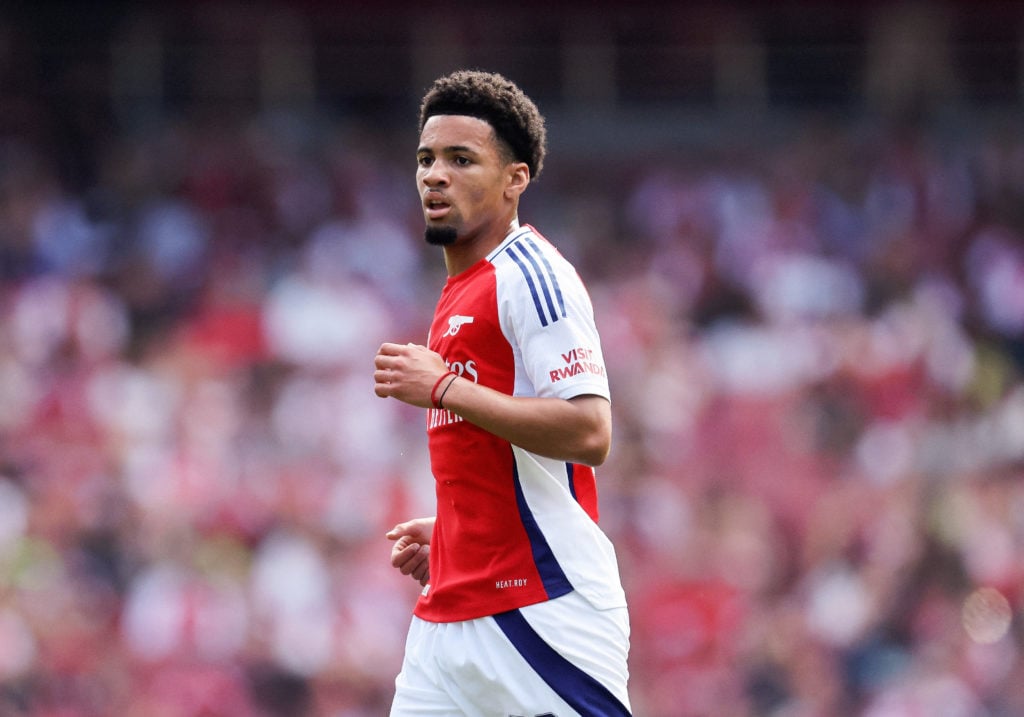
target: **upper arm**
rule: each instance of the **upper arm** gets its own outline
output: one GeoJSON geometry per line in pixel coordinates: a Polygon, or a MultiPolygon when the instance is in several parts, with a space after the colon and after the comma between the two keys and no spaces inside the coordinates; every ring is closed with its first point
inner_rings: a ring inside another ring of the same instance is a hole
{"type": "Polygon", "coordinates": [[[513,348],[516,364],[515,394],[567,399],[579,396],[592,395],[608,399],[610,395],[602,350],[589,296],[574,269],[563,261],[550,261],[531,241],[523,241],[509,247],[499,280],[507,284],[499,311],[502,329],[513,348]]]}
{"type": "Polygon", "coordinates": [[[580,414],[580,424],[587,435],[583,443],[587,457],[584,461],[587,465],[596,466],[602,464],[610,452],[612,440],[612,415],[610,403],[605,397],[589,394],[585,394],[568,400],[580,414]]]}

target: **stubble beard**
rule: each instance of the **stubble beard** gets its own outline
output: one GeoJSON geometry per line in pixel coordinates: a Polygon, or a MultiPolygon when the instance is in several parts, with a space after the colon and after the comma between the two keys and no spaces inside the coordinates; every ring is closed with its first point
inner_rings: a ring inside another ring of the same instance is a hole
{"type": "Polygon", "coordinates": [[[457,232],[454,226],[445,225],[447,226],[429,226],[425,228],[424,235],[425,240],[428,244],[436,246],[447,246],[453,244],[457,238],[457,232]]]}

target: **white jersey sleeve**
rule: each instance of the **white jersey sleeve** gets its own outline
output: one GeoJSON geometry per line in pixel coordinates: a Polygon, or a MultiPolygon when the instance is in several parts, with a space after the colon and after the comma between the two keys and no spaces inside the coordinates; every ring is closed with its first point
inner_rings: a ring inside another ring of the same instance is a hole
{"type": "Polygon", "coordinates": [[[567,398],[588,394],[610,398],[606,370],[590,297],[575,268],[545,239],[529,226],[524,226],[512,234],[492,255],[491,260],[496,269],[497,308],[502,330],[512,348],[516,369],[514,395],[567,398]]]}

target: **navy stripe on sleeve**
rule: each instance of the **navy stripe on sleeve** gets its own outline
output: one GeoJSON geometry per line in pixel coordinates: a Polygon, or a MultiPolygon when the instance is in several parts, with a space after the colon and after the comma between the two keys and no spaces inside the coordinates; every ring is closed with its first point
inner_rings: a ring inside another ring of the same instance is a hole
{"type": "MultiPolygon", "coordinates": [[[[555,298],[558,304],[558,309],[561,317],[566,317],[566,309],[565,304],[556,275],[546,257],[530,236],[526,235],[522,241],[528,244],[532,248],[533,252],[540,260],[543,264],[551,283],[555,298]]],[[[556,310],[552,307],[552,311],[556,310]]]]}
{"type": "Polygon", "coordinates": [[[504,250],[520,268],[527,283],[542,326],[546,326],[566,316],[565,302],[555,272],[536,244],[525,237],[508,245],[504,250]]]}
{"type": "Polygon", "coordinates": [[[549,322],[541,302],[540,296],[538,292],[538,288],[530,269],[523,260],[518,255],[513,246],[509,246],[505,251],[519,267],[523,274],[531,293],[532,299],[542,326],[547,326],[549,322]]]}

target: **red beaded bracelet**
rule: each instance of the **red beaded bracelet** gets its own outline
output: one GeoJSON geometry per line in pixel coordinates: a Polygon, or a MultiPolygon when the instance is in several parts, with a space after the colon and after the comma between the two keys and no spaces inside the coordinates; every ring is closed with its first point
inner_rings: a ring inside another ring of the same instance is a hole
{"type": "Polygon", "coordinates": [[[457,377],[458,374],[449,370],[440,377],[433,386],[430,396],[431,403],[436,408],[441,408],[440,403],[440,399],[436,396],[438,388],[445,379],[449,376],[457,377]]]}

